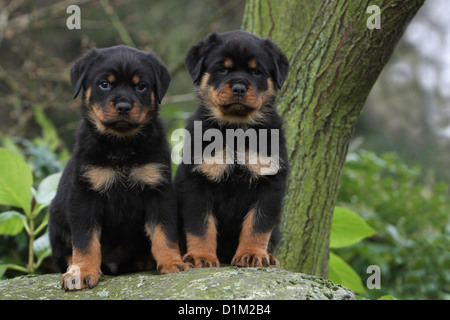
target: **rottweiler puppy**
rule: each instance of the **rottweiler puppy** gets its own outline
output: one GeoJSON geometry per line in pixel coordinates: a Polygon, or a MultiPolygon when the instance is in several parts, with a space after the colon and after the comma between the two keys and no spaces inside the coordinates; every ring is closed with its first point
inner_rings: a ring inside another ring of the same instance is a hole
{"type": "Polygon", "coordinates": [[[64,170],[54,199],[50,208],[49,231],[55,262],[63,274],[62,286],[67,290],[91,288],[97,284],[103,272],[107,274],[117,274],[155,268],[161,273],[177,272],[191,268],[181,258],[178,243],[176,203],[171,178],[171,168],[169,148],[164,127],[158,115],[159,105],[168,88],[170,77],[168,71],[154,54],[125,46],[117,46],[103,49],[92,49],[75,63],[69,75],[74,89],[74,99],[83,88],[81,107],[82,119],[77,130],[73,153],[64,170]]]}
{"type": "Polygon", "coordinates": [[[189,138],[184,137],[183,159],[176,172],[175,185],[182,224],[185,232],[186,250],[183,260],[197,267],[214,267],[224,263],[244,267],[280,265],[273,252],[279,240],[279,225],[288,171],[288,162],[281,117],[276,112],[275,99],[287,76],[289,65],[287,58],[277,46],[268,38],[263,39],[244,31],[233,31],[224,33],[212,33],[189,50],[185,59],[185,63],[194,83],[197,96],[201,104],[187,121],[186,134],[189,138]]]}

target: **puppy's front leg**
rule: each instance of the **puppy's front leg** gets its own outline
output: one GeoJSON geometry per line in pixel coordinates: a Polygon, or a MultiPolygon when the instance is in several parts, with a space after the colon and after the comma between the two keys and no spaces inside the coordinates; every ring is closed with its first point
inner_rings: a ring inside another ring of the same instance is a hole
{"type": "Polygon", "coordinates": [[[72,263],[69,267],[66,273],[63,274],[62,287],[66,290],[73,291],[88,288],[93,288],[99,281],[102,274],[100,269],[101,263],[101,255],[100,236],[98,231],[92,231],[81,236],[78,234],[72,237],[73,250],[72,257],[72,263]]]}
{"type": "MultiPolygon", "coordinates": [[[[191,269],[193,266],[182,261],[181,255],[178,243],[178,220],[176,208],[175,196],[172,188],[169,183],[156,190],[147,191],[151,194],[146,198],[150,200],[147,204],[145,230],[151,242],[151,252],[156,262],[158,271],[163,274],[168,273],[174,273],[191,269]]],[[[168,175],[167,182],[170,179],[168,175]]]]}
{"type": "Polygon", "coordinates": [[[205,219],[201,233],[194,233],[187,230],[186,234],[187,246],[187,252],[183,258],[183,261],[192,263],[196,267],[219,267],[220,264],[216,254],[217,244],[217,233],[215,219],[211,214],[208,214],[205,219]]]}
{"type": "Polygon", "coordinates": [[[192,266],[182,261],[180,252],[179,247],[177,241],[170,241],[167,236],[163,225],[160,223],[156,225],[146,225],[146,232],[150,239],[151,243],[151,248],[152,254],[157,264],[157,269],[161,274],[172,273],[176,273],[182,271],[188,270],[192,268],[192,266]]]}
{"type": "Polygon", "coordinates": [[[242,224],[239,240],[239,244],[231,263],[232,265],[242,267],[254,267],[274,265],[275,266],[279,266],[279,262],[274,255],[268,252],[268,247],[272,232],[272,229],[266,230],[258,230],[257,225],[258,219],[265,220],[261,218],[261,212],[257,208],[253,208],[247,214],[242,224]]]}

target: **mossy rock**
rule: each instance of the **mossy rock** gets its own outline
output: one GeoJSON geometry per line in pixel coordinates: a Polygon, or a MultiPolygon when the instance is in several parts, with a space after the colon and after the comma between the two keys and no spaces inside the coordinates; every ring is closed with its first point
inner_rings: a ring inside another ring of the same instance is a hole
{"type": "Polygon", "coordinates": [[[61,289],[61,274],[50,274],[35,276],[26,276],[0,281],[0,299],[64,300],[131,299],[195,300],[238,300],[242,299],[257,300],[326,300],[330,299],[337,300],[355,299],[354,293],[350,290],[323,279],[303,274],[290,272],[279,268],[247,268],[222,267],[218,268],[211,268],[195,269],[175,274],[158,275],[154,272],[146,272],[116,276],[104,276],[95,288],[76,292],[66,292],[61,289]]]}

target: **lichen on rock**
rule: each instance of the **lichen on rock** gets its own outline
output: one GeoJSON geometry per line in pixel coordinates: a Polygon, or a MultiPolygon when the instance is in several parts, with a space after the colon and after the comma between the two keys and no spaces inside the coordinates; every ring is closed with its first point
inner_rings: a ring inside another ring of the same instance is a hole
{"type": "Polygon", "coordinates": [[[116,276],[104,276],[96,287],[87,290],[72,292],[66,292],[61,289],[61,274],[50,274],[35,276],[23,276],[8,280],[0,281],[0,299],[64,300],[134,299],[187,300],[316,300],[342,300],[355,299],[354,293],[350,290],[339,285],[335,285],[330,281],[303,274],[291,272],[278,268],[241,268],[226,266],[228,267],[195,269],[175,274],[158,275],[154,272],[145,272],[116,276]]]}

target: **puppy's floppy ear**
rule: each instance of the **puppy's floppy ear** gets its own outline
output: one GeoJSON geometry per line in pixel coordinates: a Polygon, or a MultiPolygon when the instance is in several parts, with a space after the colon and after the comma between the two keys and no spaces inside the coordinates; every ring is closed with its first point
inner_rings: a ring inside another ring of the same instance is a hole
{"type": "Polygon", "coordinates": [[[73,98],[75,99],[78,95],[82,87],[87,74],[87,71],[92,63],[94,59],[98,54],[98,49],[94,48],[87,53],[78,60],[75,63],[71,69],[70,73],[70,77],[72,85],[74,89],[74,94],[73,98]]]}
{"type": "Polygon", "coordinates": [[[285,81],[288,73],[289,67],[289,62],[286,56],[281,50],[273,41],[268,38],[264,38],[265,44],[268,47],[272,54],[274,66],[274,72],[272,76],[277,85],[278,89],[282,89],[281,88],[285,81]]]}
{"type": "Polygon", "coordinates": [[[154,71],[154,84],[153,91],[155,95],[156,103],[160,104],[162,100],[168,89],[170,81],[171,81],[171,77],[168,70],[161,62],[153,53],[148,53],[151,62],[151,66],[154,71]]]}
{"type": "Polygon", "coordinates": [[[170,83],[171,79],[169,72],[165,66],[161,65],[160,64],[160,69],[159,76],[156,77],[156,88],[155,92],[156,92],[155,98],[158,103],[159,104],[160,104],[162,99],[166,93],[170,83]]]}
{"type": "Polygon", "coordinates": [[[219,43],[219,35],[215,32],[213,32],[204,39],[190,49],[187,54],[185,58],[185,64],[195,84],[200,80],[201,76],[204,72],[204,61],[207,56],[214,46],[219,43]]]}

